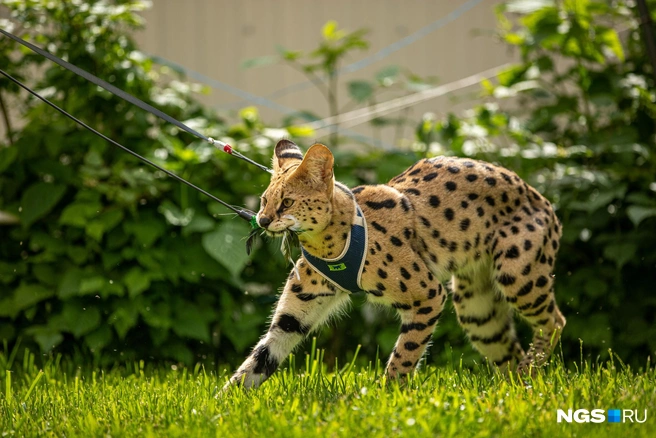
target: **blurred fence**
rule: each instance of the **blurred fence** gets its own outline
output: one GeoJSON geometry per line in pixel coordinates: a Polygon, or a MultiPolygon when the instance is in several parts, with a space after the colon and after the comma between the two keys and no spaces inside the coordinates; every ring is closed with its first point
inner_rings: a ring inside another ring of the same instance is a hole
{"type": "MultiPolygon", "coordinates": [[[[310,51],[316,48],[321,36],[321,27],[329,20],[336,20],[340,27],[349,30],[368,28],[371,47],[357,59],[351,59],[343,79],[372,78],[376,71],[387,65],[396,64],[422,77],[436,77],[439,84],[450,82],[508,62],[512,57],[506,48],[489,37],[496,27],[494,12],[495,0],[421,1],[400,2],[395,0],[367,1],[338,0],[329,2],[310,1],[214,0],[196,0],[183,2],[175,0],[158,0],[143,14],[146,21],[145,30],[137,34],[137,41],[144,51],[181,65],[190,70],[225,85],[222,89],[215,86],[205,102],[218,108],[233,109],[258,103],[229,91],[230,87],[246,90],[252,95],[269,98],[280,105],[296,109],[309,110],[323,116],[327,115],[326,104],[319,92],[307,84],[304,76],[290,67],[275,65],[246,70],[240,67],[244,60],[275,53],[278,45],[289,49],[310,51]]],[[[440,112],[452,109],[456,104],[451,96],[444,96],[413,107],[413,114],[417,116],[427,111],[440,112]]],[[[280,109],[263,108],[263,118],[273,123],[279,121],[280,109]]],[[[471,97],[462,92],[459,96],[468,101],[471,105],[471,97]]],[[[479,88],[473,87],[469,91],[476,92],[479,88]]]]}

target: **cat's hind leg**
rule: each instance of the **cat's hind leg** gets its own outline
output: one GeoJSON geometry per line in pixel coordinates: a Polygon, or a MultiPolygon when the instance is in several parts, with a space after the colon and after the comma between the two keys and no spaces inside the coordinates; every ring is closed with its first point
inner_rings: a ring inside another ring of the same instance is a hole
{"type": "Polygon", "coordinates": [[[474,347],[489,361],[505,369],[509,364],[517,365],[525,354],[516,336],[513,318],[513,310],[493,283],[488,265],[485,270],[457,273],[452,277],[453,301],[458,320],[474,347]]]}

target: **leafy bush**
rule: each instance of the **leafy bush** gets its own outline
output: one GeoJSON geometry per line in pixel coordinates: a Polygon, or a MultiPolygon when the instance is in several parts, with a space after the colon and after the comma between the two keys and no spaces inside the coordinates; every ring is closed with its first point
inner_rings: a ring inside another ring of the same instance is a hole
{"type": "MultiPolygon", "coordinates": [[[[227,214],[227,210],[100,139],[37,100],[29,98],[3,77],[0,81],[0,95],[18,103],[22,129],[11,129],[6,144],[0,144],[0,209],[7,218],[19,218],[18,224],[0,226],[0,339],[12,345],[21,341],[27,347],[76,355],[102,364],[141,358],[168,358],[187,363],[217,356],[238,360],[259,334],[273,299],[268,283],[283,281],[285,268],[282,258],[270,256],[275,247],[263,246],[252,261],[246,257],[243,238],[250,228],[227,214]]],[[[231,141],[253,136],[264,129],[255,109],[249,107],[240,112],[242,123],[229,127],[189,96],[202,90],[168,75],[172,72],[158,68],[136,48],[127,32],[142,22],[137,14],[144,2],[129,0],[113,2],[20,1],[4,1],[15,21],[22,23],[22,36],[161,109],[206,134],[231,141]]],[[[8,72],[24,79],[39,71],[38,80],[29,79],[30,84],[58,104],[112,138],[231,203],[255,207],[258,199],[253,196],[267,184],[269,176],[202,143],[80,78],[3,38],[0,42],[1,58],[12,59],[8,72]]],[[[261,163],[269,160],[271,139],[264,136],[252,147],[246,142],[236,145],[261,163]]]]}
{"type": "MultiPolygon", "coordinates": [[[[0,102],[17,102],[24,125],[18,130],[11,122],[6,144],[0,144],[0,220],[18,224],[0,226],[0,338],[11,348],[15,345],[62,353],[103,364],[141,359],[172,359],[178,361],[238,362],[263,330],[276,290],[288,271],[275,243],[261,243],[249,260],[243,246],[249,228],[216,204],[112,147],[0,78],[0,102]]],[[[557,297],[569,323],[562,339],[566,358],[579,358],[579,337],[590,354],[603,355],[611,346],[625,361],[641,365],[656,349],[656,301],[651,295],[655,278],[656,172],[654,80],[639,34],[637,13],[632,3],[618,1],[615,7],[593,2],[508,1],[500,6],[501,38],[521,52],[522,62],[483,86],[488,102],[461,116],[451,114],[440,120],[423,119],[417,126],[414,152],[379,151],[357,154],[348,148],[335,149],[337,178],[350,185],[385,182],[424,155],[445,154],[466,155],[497,162],[515,170],[554,201],[565,230],[557,268],[557,297]],[[497,103],[506,96],[514,99],[500,108],[497,103]]],[[[144,5],[137,0],[89,3],[5,0],[27,38],[215,138],[226,138],[258,162],[268,162],[274,137],[312,134],[306,129],[268,130],[253,107],[241,110],[239,123],[231,127],[189,97],[200,90],[140,54],[126,32],[141,23],[136,12],[144,5]]],[[[0,57],[13,60],[5,69],[18,78],[39,76],[30,83],[56,102],[111,137],[231,203],[257,208],[257,196],[269,182],[266,174],[230,158],[81,79],[2,39],[0,57]]],[[[332,363],[332,354],[349,360],[360,342],[364,359],[387,355],[399,331],[393,313],[355,305],[353,317],[323,331],[317,345],[328,348],[326,362],[332,363]]],[[[432,361],[479,360],[448,310],[436,333],[432,361]]],[[[353,99],[372,102],[379,89],[357,81],[349,86],[353,99]]]]}
{"type": "MultiPolygon", "coordinates": [[[[241,65],[246,68],[259,67],[273,63],[280,62],[302,73],[308,80],[307,84],[296,84],[301,86],[311,83],[322,96],[326,103],[329,117],[334,118],[358,107],[368,106],[373,109],[379,101],[390,99],[396,95],[405,95],[429,88],[435,78],[422,78],[397,65],[388,65],[382,68],[374,75],[373,80],[357,79],[348,81],[345,88],[349,99],[344,103],[340,97],[340,90],[343,74],[358,70],[367,59],[346,65],[343,64],[355,53],[367,49],[370,43],[363,37],[369,32],[365,29],[358,29],[352,32],[339,28],[337,22],[330,20],[322,27],[320,45],[314,50],[308,53],[278,46],[278,56],[265,56],[246,60],[241,65]]],[[[340,121],[335,119],[314,125],[319,132],[330,132],[327,142],[333,150],[348,140],[340,138],[340,134],[348,136],[351,143],[355,139],[359,145],[367,148],[373,144],[395,144],[400,141],[405,125],[411,125],[407,110],[399,117],[376,117],[369,122],[373,130],[375,138],[369,138],[340,129],[340,121]],[[395,138],[381,142],[381,128],[387,126],[395,126],[395,138]]],[[[284,125],[292,129],[295,123],[317,122],[324,118],[307,110],[291,112],[283,120],[284,125]]],[[[290,86],[273,93],[279,97],[290,91],[290,86]]]]}
{"type": "MultiPolygon", "coordinates": [[[[569,322],[563,336],[563,351],[568,358],[579,358],[582,340],[587,355],[606,356],[610,347],[629,363],[642,366],[646,356],[656,353],[656,300],[651,295],[656,277],[656,232],[656,145],[656,89],[640,26],[641,21],[635,2],[543,1],[516,0],[504,2],[497,8],[500,40],[520,51],[521,63],[501,73],[496,84],[486,80],[483,84],[485,103],[461,115],[450,114],[438,121],[427,117],[417,125],[414,153],[376,152],[360,155],[338,150],[336,175],[350,185],[385,182],[422,156],[453,154],[497,162],[512,169],[553,200],[564,225],[564,235],[557,265],[557,299],[569,322]]],[[[330,343],[353,348],[362,341],[364,354],[373,357],[379,344],[386,355],[399,332],[391,312],[378,312],[366,307],[361,310],[365,324],[355,319],[348,321],[349,340],[336,340],[347,333],[342,328],[329,329],[330,343]]],[[[434,336],[433,360],[440,362],[462,357],[467,363],[481,358],[468,346],[451,309],[447,309],[434,336]]],[[[653,12],[656,1],[649,0],[653,12]]]]}
{"type": "MultiPolygon", "coordinates": [[[[641,22],[635,2],[603,2],[571,1],[557,2],[507,1],[498,8],[502,40],[519,50],[522,62],[500,75],[496,86],[490,82],[483,83],[489,102],[460,117],[452,114],[442,120],[422,122],[416,132],[425,151],[471,156],[501,163],[515,170],[553,200],[563,223],[564,233],[556,270],[556,295],[568,323],[563,335],[564,352],[571,358],[579,357],[579,338],[590,355],[605,355],[610,347],[628,362],[644,365],[645,357],[656,353],[656,299],[652,294],[656,277],[656,145],[656,95],[655,72],[651,69],[639,23],[641,22]],[[501,110],[497,102],[503,98],[514,98],[511,102],[501,110]]],[[[656,10],[656,2],[650,0],[652,16],[656,10]]]]}

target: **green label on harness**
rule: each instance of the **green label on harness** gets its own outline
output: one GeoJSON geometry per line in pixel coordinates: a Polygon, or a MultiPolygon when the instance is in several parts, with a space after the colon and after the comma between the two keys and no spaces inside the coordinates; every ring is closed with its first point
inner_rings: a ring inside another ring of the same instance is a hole
{"type": "Polygon", "coordinates": [[[329,267],[330,271],[342,271],[346,269],[346,264],[342,263],[338,264],[331,265],[329,263],[327,266],[329,267]]]}

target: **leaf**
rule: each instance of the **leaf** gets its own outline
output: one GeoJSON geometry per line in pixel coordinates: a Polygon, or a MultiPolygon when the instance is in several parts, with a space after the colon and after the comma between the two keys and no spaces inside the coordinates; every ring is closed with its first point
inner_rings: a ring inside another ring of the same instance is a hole
{"type": "Polygon", "coordinates": [[[96,222],[94,223],[90,223],[86,226],[85,230],[87,235],[94,239],[94,240],[99,241],[103,238],[102,237],[104,231],[101,223],[96,222]]]}
{"type": "Polygon", "coordinates": [[[367,100],[372,96],[374,88],[370,82],[362,80],[355,80],[348,83],[348,88],[349,94],[352,98],[358,102],[363,102],[367,100]]]}
{"type": "Polygon", "coordinates": [[[77,301],[69,301],[64,304],[62,315],[67,324],[69,331],[77,338],[91,332],[99,326],[101,321],[101,317],[99,309],[95,306],[83,307],[81,303],[77,301]]]}
{"type": "Polygon", "coordinates": [[[322,34],[325,40],[331,41],[335,41],[343,38],[346,34],[346,32],[342,30],[338,30],[338,25],[336,21],[330,20],[323,26],[322,30],[322,34]]]}
{"type": "Polygon", "coordinates": [[[99,355],[103,349],[111,342],[112,338],[112,333],[109,326],[103,324],[95,330],[91,332],[84,337],[84,341],[94,355],[99,355]]]}
{"type": "Polygon", "coordinates": [[[623,62],[625,57],[623,48],[619,37],[616,31],[613,29],[608,28],[602,32],[598,31],[598,37],[609,50],[617,57],[619,61],[623,62]]]}
{"type": "Polygon", "coordinates": [[[252,58],[245,60],[241,63],[241,69],[248,69],[260,67],[269,65],[274,64],[278,62],[280,58],[277,56],[267,55],[269,56],[263,56],[252,58]]]}
{"type": "Polygon", "coordinates": [[[128,331],[136,324],[138,317],[138,312],[133,302],[125,300],[123,304],[112,313],[108,319],[108,320],[114,327],[120,339],[124,339],[128,331]]]}
{"type": "Polygon", "coordinates": [[[36,326],[26,330],[26,333],[32,335],[39,346],[42,352],[47,352],[51,350],[63,341],[63,335],[57,330],[48,327],[40,326],[36,326]]]}
{"type": "Polygon", "coordinates": [[[135,236],[138,243],[146,247],[150,247],[165,231],[165,226],[163,221],[161,221],[161,217],[157,218],[151,217],[147,215],[143,215],[143,217],[137,218],[136,221],[124,223],[124,229],[127,233],[135,236]]]}
{"type": "Polygon", "coordinates": [[[488,79],[484,79],[481,81],[481,85],[486,94],[490,95],[494,93],[495,85],[488,79]]]}
{"type": "Polygon", "coordinates": [[[80,281],[79,291],[79,295],[83,295],[96,294],[100,293],[103,289],[107,280],[101,276],[94,276],[89,278],[85,278],[80,281]]]}
{"type": "Polygon", "coordinates": [[[626,202],[630,202],[632,204],[636,204],[644,206],[656,206],[656,200],[654,197],[642,192],[632,192],[627,195],[625,199],[626,202]]]}
{"type": "Polygon", "coordinates": [[[256,318],[252,318],[258,323],[254,325],[248,321],[251,318],[242,318],[241,320],[233,322],[231,325],[225,327],[222,334],[232,343],[237,351],[243,351],[250,347],[261,331],[260,326],[263,321],[256,318]]]}
{"type": "Polygon", "coordinates": [[[249,257],[251,253],[254,245],[256,243],[256,239],[259,234],[259,230],[255,229],[253,229],[250,233],[247,239],[246,244],[246,252],[249,257]]]}
{"type": "Polygon", "coordinates": [[[150,327],[149,332],[150,336],[153,346],[158,347],[162,346],[169,338],[170,331],[167,329],[154,328],[150,327]]]}
{"type": "Polygon", "coordinates": [[[262,317],[255,317],[255,315],[245,315],[238,307],[233,298],[228,294],[222,294],[220,297],[220,308],[226,310],[221,314],[222,318],[222,335],[228,338],[238,351],[242,351],[249,347],[253,340],[258,338],[262,321],[262,317]]]}
{"type": "Polygon", "coordinates": [[[310,137],[315,136],[316,131],[312,128],[306,125],[293,125],[295,126],[290,126],[286,128],[287,131],[291,137],[310,137]]]}
{"type": "Polygon", "coordinates": [[[232,278],[226,278],[228,273],[224,267],[212,257],[208,253],[201,245],[187,245],[178,249],[177,253],[179,257],[179,265],[175,266],[178,271],[177,273],[186,281],[193,283],[197,283],[204,278],[231,282],[232,278]]]}
{"type": "Polygon", "coordinates": [[[167,302],[160,302],[158,303],[144,306],[140,309],[140,313],[146,323],[151,327],[162,329],[167,329],[172,326],[171,307],[167,302]]]}
{"type": "Polygon", "coordinates": [[[579,210],[586,211],[590,214],[600,208],[605,207],[611,203],[615,199],[623,199],[627,189],[627,184],[619,184],[614,187],[603,187],[591,193],[586,201],[574,201],[570,203],[570,208],[574,210],[579,210]]]}
{"type": "Polygon", "coordinates": [[[385,117],[378,117],[370,120],[370,124],[375,127],[381,127],[390,125],[394,124],[398,124],[402,122],[403,120],[401,119],[385,117]]]}
{"type": "Polygon", "coordinates": [[[518,45],[522,44],[525,40],[523,35],[516,33],[509,32],[504,34],[504,40],[509,44],[514,45],[518,45]]]}
{"type": "Polygon", "coordinates": [[[149,288],[151,281],[149,274],[145,272],[141,269],[137,267],[133,268],[125,275],[123,280],[127,287],[130,298],[133,298],[149,288]]]}
{"type": "Polygon", "coordinates": [[[25,192],[21,200],[21,220],[24,228],[28,228],[33,223],[47,214],[60,200],[66,191],[66,187],[62,185],[39,182],[30,186],[25,192]]]}
{"type": "Polygon", "coordinates": [[[512,86],[516,82],[523,80],[528,67],[520,64],[512,66],[500,72],[497,76],[499,86],[508,87],[512,86]]]}
{"type": "Polygon", "coordinates": [[[180,226],[184,227],[188,225],[192,220],[194,216],[195,210],[191,208],[187,208],[183,211],[176,205],[170,201],[166,200],[159,205],[158,211],[163,214],[169,224],[176,226],[180,226]]]}
{"type": "Polygon", "coordinates": [[[203,233],[213,229],[215,221],[207,216],[199,214],[195,214],[191,220],[182,230],[182,236],[188,236],[191,234],[196,232],[203,233]]]}
{"type": "Polygon", "coordinates": [[[89,150],[85,155],[84,160],[85,164],[86,164],[92,167],[100,167],[103,165],[103,161],[102,156],[100,152],[96,150],[89,150]]]}
{"type": "Polygon", "coordinates": [[[97,241],[100,241],[106,232],[110,231],[120,223],[124,216],[123,210],[113,209],[104,212],[94,219],[89,222],[86,227],[86,234],[97,241]]]}
{"type": "Polygon", "coordinates": [[[80,283],[82,279],[82,271],[77,268],[70,268],[64,275],[61,280],[58,290],[58,295],[60,299],[66,299],[74,296],[79,294],[80,287],[80,283]]]}
{"type": "Polygon", "coordinates": [[[168,342],[160,348],[161,353],[163,356],[172,358],[179,362],[191,365],[194,358],[193,354],[183,343],[178,341],[168,342]]]}
{"type": "Polygon", "coordinates": [[[66,250],[68,256],[70,257],[72,261],[78,265],[80,265],[86,261],[89,256],[89,252],[86,247],[78,246],[69,246],[66,250]]]}
{"type": "Polygon", "coordinates": [[[301,57],[303,52],[297,51],[286,50],[281,53],[281,54],[283,58],[287,61],[294,61],[301,57]]]}
{"type": "Polygon", "coordinates": [[[7,169],[14,161],[18,154],[18,147],[4,147],[0,146],[0,173],[7,169]]]}
{"type": "Polygon", "coordinates": [[[604,257],[615,262],[619,270],[629,261],[634,258],[637,250],[637,245],[632,243],[611,243],[604,248],[603,253],[604,257]]]}
{"type": "Polygon", "coordinates": [[[49,286],[56,286],[58,278],[58,274],[55,270],[54,267],[48,264],[38,264],[33,266],[33,272],[34,276],[38,279],[40,283],[45,284],[49,286]]]}
{"type": "Polygon", "coordinates": [[[26,309],[54,295],[54,291],[37,284],[22,284],[14,291],[14,307],[15,311],[18,311],[26,309]]]}
{"type": "Polygon", "coordinates": [[[656,207],[647,207],[636,205],[632,205],[627,208],[627,214],[636,228],[645,218],[656,216],[656,207]]]}
{"type": "Polygon", "coordinates": [[[208,343],[210,339],[210,335],[208,323],[201,316],[195,306],[189,303],[184,303],[183,305],[179,306],[175,309],[175,324],[173,324],[172,329],[178,336],[201,340],[208,343]]]}
{"type": "Polygon", "coordinates": [[[385,67],[378,71],[375,75],[376,80],[383,86],[388,87],[394,84],[399,74],[401,69],[398,65],[390,65],[385,67]]]}
{"type": "Polygon", "coordinates": [[[586,318],[582,318],[576,321],[575,326],[573,323],[573,328],[576,332],[578,338],[582,339],[584,345],[603,347],[601,346],[607,347],[609,342],[610,332],[605,329],[611,325],[607,313],[595,313],[590,315],[586,318]]]}
{"type": "Polygon", "coordinates": [[[249,231],[248,227],[240,222],[231,221],[222,223],[215,231],[204,234],[202,240],[202,246],[209,255],[224,266],[236,278],[246,265],[248,261],[248,256],[245,250],[245,243],[244,238],[248,235],[249,231]]]}
{"type": "Polygon", "coordinates": [[[591,276],[586,280],[584,288],[587,295],[591,297],[602,297],[607,293],[608,289],[608,283],[600,278],[591,276]]]}
{"type": "Polygon", "coordinates": [[[14,307],[14,302],[13,297],[7,297],[0,300],[0,317],[10,317],[12,320],[18,312],[14,307]]]}
{"type": "Polygon", "coordinates": [[[0,260],[0,282],[6,284],[13,282],[15,278],[27,272],[27,268],[25,264],[21,263],[15,264],[11,263],[11,264],[0,260]],[[20,266],[20,272],[18,269],[20,266]]]}

